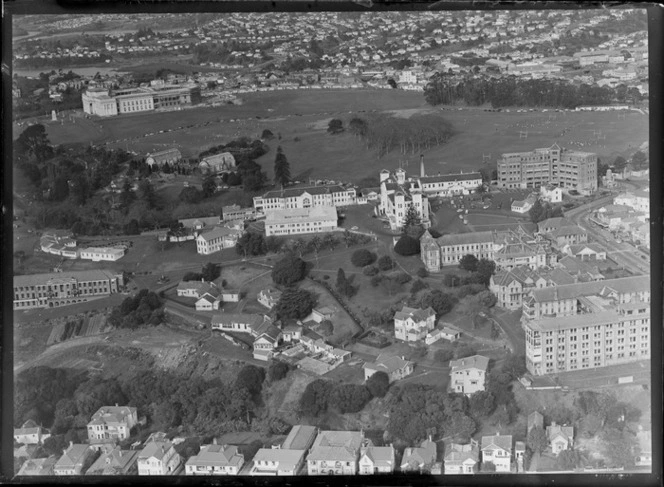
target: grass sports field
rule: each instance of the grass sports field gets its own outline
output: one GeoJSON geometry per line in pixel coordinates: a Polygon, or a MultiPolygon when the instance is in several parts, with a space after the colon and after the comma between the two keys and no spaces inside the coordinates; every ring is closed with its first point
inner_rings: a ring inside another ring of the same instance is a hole
{"type": "Polygon", "coordinates": [[[185,157],[195,156],[208,147],[225,143],[239,136],[258,137],[265,128],[282,137],[268,142],[272,150],[259,160],[271,178],[276,146],[281,145],[290,163],[292,177],[302,179],[310,177],[339,180],[357,180],[369,176],[376,176],[382,168],[396,168],[400,161],[415,164],[418,171],[419,153],[406,156],[394,152],[380,159],[359,140],[349,133],[333,136],[326,132],[327,122],[332,118],[339,118],[347,122],[356,114],[373,111],[389,111],[405,118],[417,113],[438,113],[453,124],[457,132],[448,144],[424,152],[427,174],[434,174],[478,169],[485,160],[494,163],[501,153],[531,150],[538,147],[547,147],[556,142],[570,149],[595,152],[606,162],[618,155],[629,156],[648,140],[648,116],[637,111],[621,112],[563,112],[550,111],[516,112],[490,112],[475,108],[461,110],[428,106],[421,93],[387,90],[302,90],[243,94],[243,104],[214,107],[199,107],[164,113],[148,113],[90,120],[78,117],[73,124],[66,116],[64,123],[46,121],[49,137],[53,143],[107,143],[112,147],[121,147],[141,154],[173,146],[179,147],[185,157]]]}

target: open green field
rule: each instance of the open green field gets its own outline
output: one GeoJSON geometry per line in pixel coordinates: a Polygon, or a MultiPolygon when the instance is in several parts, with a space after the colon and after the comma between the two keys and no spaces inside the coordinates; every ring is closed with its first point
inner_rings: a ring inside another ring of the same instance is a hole
{"type": "MultiPolygon", "coordinates": [[[[394,152],[380,159],[359,140],[349,133],[332,136],[325,131],[330,118],[340,118],[347,123],[353,116],[372,111],[388,111],[404,117],[419,113],[438,113],[452,123],[457,132],[447,144],[424,152],[427,174],[446,173],[479,168],[485,159],[494,164],[501,153],[531,150],[538,147],[547,147],[556,142],[566,148],[598,153],[601,159],[609,161],[618,155],[630,155],[648,139],[648,116],[634,111],[621,113],[536,111],[532,112],[486,112],[481,109],[446,109],[428,106],[421,94],[403,91],[371,90],[299,90],[242,94],[243,104],[214,107],[198,107],[169,112],[124,115],[106,119],[78,119],[76,123],[47,123],[49,137],[53,143],[102,143],[135,151],[140,154],[173,146],[179,147],[185,157],[195,156],[208,147],[225,143],[239,136],[257,137],[265,128],[282,137],[268,142],[272,150],[259,160],[271,178],[276,146],[281,145],[290,163],[292,177],[304,179],[308,177],[348,180],[358,180],[368,176],[376,176],[382,168],[396,169],[400,161],[417,165],[420,153],[404,155],[394,152]]],[[[23,129],[16,128],[15,136],[23,129]]]]}

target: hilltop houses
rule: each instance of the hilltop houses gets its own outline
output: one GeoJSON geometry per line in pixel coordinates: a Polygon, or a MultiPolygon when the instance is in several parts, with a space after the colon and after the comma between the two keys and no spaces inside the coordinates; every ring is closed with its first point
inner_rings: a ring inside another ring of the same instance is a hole
{"type": "Polygon", "coordinates": [[[412,308],[404,306],[401,311],[397,311],[394,316],[395,338],[409,342],[422,342],[426,337],[427,333],[434,329],[436,316],[435,311],[430,307],[424,309],[412,308]]]}
{"type": "Polygon", "coordinates": [[[104,406],[94,413],[90,421],[87,425],[88,438],[90,445],[97,449],[109,444],[115,444],[120,441],[127,439],[130,435],[131,429],[138,423],[137,410],[135,407],[121,406],[114,406],[104,406]]]}

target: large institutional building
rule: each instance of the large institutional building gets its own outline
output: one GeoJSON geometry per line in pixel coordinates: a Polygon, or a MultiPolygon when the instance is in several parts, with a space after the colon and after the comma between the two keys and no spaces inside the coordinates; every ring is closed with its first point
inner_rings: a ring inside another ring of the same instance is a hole
{"type": "Polygon", "coordinates": [[[83,271],[27,275],[19,275],[14,277],[13,292],[13,303],[14,309],[21,309],[54,307],[84,301],[91,297],[101,296],[119,292],[124,283],[122,274],[115,274],[106,270],[87,270],[83,271]]]}
{"type": "Polygon", "coordinates": [[[497,163],[498,181],[498,188],[515,189],[537,188],[551,183],[557,185],[564,190],[575,190],[582,194],[591,194],[597,191],[597,154],[563,149],[555,144],[549,148],[539,148],[529,152],[511,153],[504,153],[497,163]]]}
{"type": "Polygon", "coordinates": [[[480,173],[463,173],[429,176],[425,174],[424,163],[421,159],[420,166],[420,175],[408,177],[405,170],[401,167],[393,173],[385,169],[380,172],[380,197],[378,210],[379,214],[388,218],[392,229],[402,228],[409,206],[414,208],[422,224],[426,229],[430,226],[428,197],[446,197],[471,194],[483,182],[480,173]]]}
{"type": "Polygon", "coordinates": [[[437,271],[448,265],[457,265],[462,257],[469,253],[480,259],[484,258],[495,261],[497,267],[503,269],[511,269],[518,266],[525,265],[533,269],[552,264],[555,259],[555,255],[550,249],[550,243],[541,236],[531,236],[520,227],[518,230],[497,231],[488,231],[469,233],[444,235],[436,239],[426,230],[420,239],[421,257],[428,271],[437,271]]]}
{"type": "Polygon", "coordinates": [[[337,211],[334,206],[321,206],[312,208],[302,208],[282,210],[271,210],[266,213],[265,226],[265,232],[266,236],[329,232],[336,230],[338,220],[337,211]]]}
{"type": "Polygon", "coordinates": [[[650,358],[650,275],[644,275],[601,281],[572,284],[533,290],[523,304],[523,325],[526,335],[526,364],[530,374],[541,375],[612,365],[650,358]]]}
{"type": "Polygon", "coordinates": [[[194,85],[165,85],[161,83],[155,83],[148,87],[130,88],[114,90],[100,87],[90,87],[82,95],[82,103],[84,112],[92,115],[105,116],[114,116],[120,114],[150,111],[199,103],[201,99],[200,88],[194,85]]]}
{"type": "Polygon", "coordinates": [[[254,208],[257,213],[264,213],[273,210],[304,209],[318,207],[337,207],[357,204],[357,196],[355,188],[345,188],[339,185],[333,185],[329,186],[317,186],[290,188],[270,191],[261,196],[254,197],[254,208]]]}

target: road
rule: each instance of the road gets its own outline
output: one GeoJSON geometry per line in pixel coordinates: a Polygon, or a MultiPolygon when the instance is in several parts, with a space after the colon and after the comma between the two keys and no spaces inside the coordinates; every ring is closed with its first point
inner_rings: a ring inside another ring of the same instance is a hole
{"type": "Polygon", "coordinates": [[[627,243],[617,243],[610,233],[601,229],[597,226],[589,221],[592,212],[612,202],[615,195],[611,195],[599,199],[566,212],[565,216],[570,220],[588,232],[589,237],[603,246],[607,251],[607,255],[618,264],[629,270],[635,274],[650,274],[650,260],[648,255],[627,243]]]}

